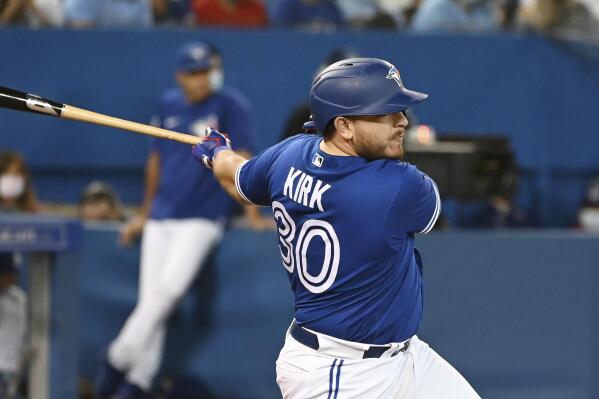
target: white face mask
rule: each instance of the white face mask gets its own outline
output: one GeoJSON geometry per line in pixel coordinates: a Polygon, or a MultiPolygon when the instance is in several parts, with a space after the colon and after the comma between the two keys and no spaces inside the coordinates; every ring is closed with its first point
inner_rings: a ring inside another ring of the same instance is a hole
{"type": "Polygon", "coordinates": [[[218,69],[213,69],[213,70],[209,72],[208,78],[212,88],[214,91],[218,91],[222,88],[224,81],[224,74],[222,70],[218,69]]]}
{"type": "Polygon", "coordinates": [[[25,190],[25,179],[23,176],[16,174],[8,173],[0,176],[0,197],[5,199],[12,200],[17,198],[23,194],[25,190]]]}
{"type": "Polygon", "coordinates": [[[588,208],[581,211],[579,215],[579,223],[582,228],[587,231],[599,232],[599,209],[592,208],[588,208]]]}

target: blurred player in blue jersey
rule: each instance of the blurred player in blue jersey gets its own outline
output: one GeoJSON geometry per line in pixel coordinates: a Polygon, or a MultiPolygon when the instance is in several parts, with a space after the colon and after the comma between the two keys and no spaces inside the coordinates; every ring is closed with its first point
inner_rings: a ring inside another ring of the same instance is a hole
{"type": "MultiPolygon", "coordinates": [[[[103,398],[145,398],[160,364],[168,317],[191,283],[209,254],[222,238],[225,225],[236,204],[222,189],[209,171],[200,169],[189,155],[189,146],[173,141],[153,139],[146,167],[146,191],[141,215],[126,225],[122,233],[123,243],[130,243],[143,229],[138,302],[116,339],[110,344],[105,361],[98,377],[98,397],[103,398]]],[[[219,55],[206,43],[190,43],[179,49],[176,79],[179,87],[167,91],[161,100],[154,124],[167,129],[201,135],[210,127],[227,132],[236,142],[236,149],[247,157],[251,148],[251,125],[248,102],[235,90],[222,87],[222,73],[219,55]]],[[[245,208],[252,227],[260,230],[273,222],[261,217],[256,207],[250,206],[245,208]]]]}
{"type": "Polygon", "coordinates": [[[407,108],[424,100],[427,95],[405,89],[396,68],[384,60],[369,58],[355,58],[340,61],[328,67],[313,80],[310,96],[311,120],[305,128],[316,128],[321,135],[296,135],[266,150],[250,160],[230,150],[229,140],[213,129],[206,140],[194,148],[193,153],[205,166],[213,168],[214,175],[229,194],[240,202],[272,207],[278,228],[281,256],[295,295],[295,318],[288,331],[284,346],[277,361],[277,381],[284,398],[297,399],[377,399],[420,398],[466,399],[480,397],[462,376],[416,335],[421,321],[423,300],[420,257],[414,247],[414,233],[427,233],[432,229],[442,207],[436,184],[416,167],[401,161],[407,121],[404,113],[407,108]]]}

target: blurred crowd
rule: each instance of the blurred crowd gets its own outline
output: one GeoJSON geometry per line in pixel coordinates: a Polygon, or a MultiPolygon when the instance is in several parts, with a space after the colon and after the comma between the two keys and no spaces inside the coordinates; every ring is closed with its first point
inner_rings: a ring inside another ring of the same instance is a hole
{"type": "Polygon", "coordinates": [[[593,0],[0,0],[0,25],[20,25],[34,28],[43,27],[70,28],[179,26],[183,27],[208,26],[250,28],[273,27],[317,31],[332,31],[338,29],[367,30],[371,29],[404,30],[419,32],[441,31],[462,32],[479,32],[505,30],[537,31],[543,33],[571,33],[594,37],[599,36],[599,1],[593,0]]]}

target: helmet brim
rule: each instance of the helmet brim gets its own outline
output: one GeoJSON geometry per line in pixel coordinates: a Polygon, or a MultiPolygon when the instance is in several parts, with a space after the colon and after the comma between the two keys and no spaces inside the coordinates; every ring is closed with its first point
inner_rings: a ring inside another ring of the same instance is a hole
{"type": "MultiPolygon", "coordinates": [[[[428,98],[428,94],[410,90],[403,87],[394,95],[379,102],[370,105],[366,107],[359,105],[353,108],[361,108],[361,112],[357,112],[352,109],[347,109],[347,115],[356,116],[368,116],[392,114],[405,111],[407,109],[422,102],[428,98]]],[[[311,131],[316,130],[322,134],[325,127],[319,128],[315,120],[310,120],[304,123],[303,128],[306,131],[311,131]]],[[[337,116],[344,115],[343,113],[337,116]]]]}
{"type": "Polygon", "coordinates": [[[422,102],[428,98],[428,94],[417,92],[403,88],[394,95],[377,103],[374,103],[366,107],[360,105],[361,111],[359,112],[348,110],[347,115],[358,116],[368,116],[392,114],[405,111],[407,109],[422,102]]]}
{"type": "Polygon", "coordinates": [[[361,112],[362,115],[381,115],[401,112],[415,105],[420,103],[428,98],[428,94],[418,92],[406,89],[402,87],[395,95],[380,102],[364,108],[364,112],[361,112]]]}
{"type": "Polygon", "coordinates": [[[428,94],[423,93],[410,90],[403,88],[402,92],[405,96],[410,98],[410,101],[409,106],[414,105],[419,103],[427,99],[428,98],[428,94]]]}

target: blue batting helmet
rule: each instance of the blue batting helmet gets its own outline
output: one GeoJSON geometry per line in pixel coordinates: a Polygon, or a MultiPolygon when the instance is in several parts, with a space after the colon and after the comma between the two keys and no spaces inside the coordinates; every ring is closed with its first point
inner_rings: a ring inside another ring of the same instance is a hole
{"type": "Polygon", "coordinates": [[[313,81],[309,97],[311,120],[304,125],[305,129],[315,128],[322,134],[330,120],[338,116],[377,115],[382,115],[400,112],[426,99],[428,95],[406,89],[401,80],[399,72],[392,64],[382,59],[370,58],[351,58],[334,63],[322,71],[313,81]]]}

